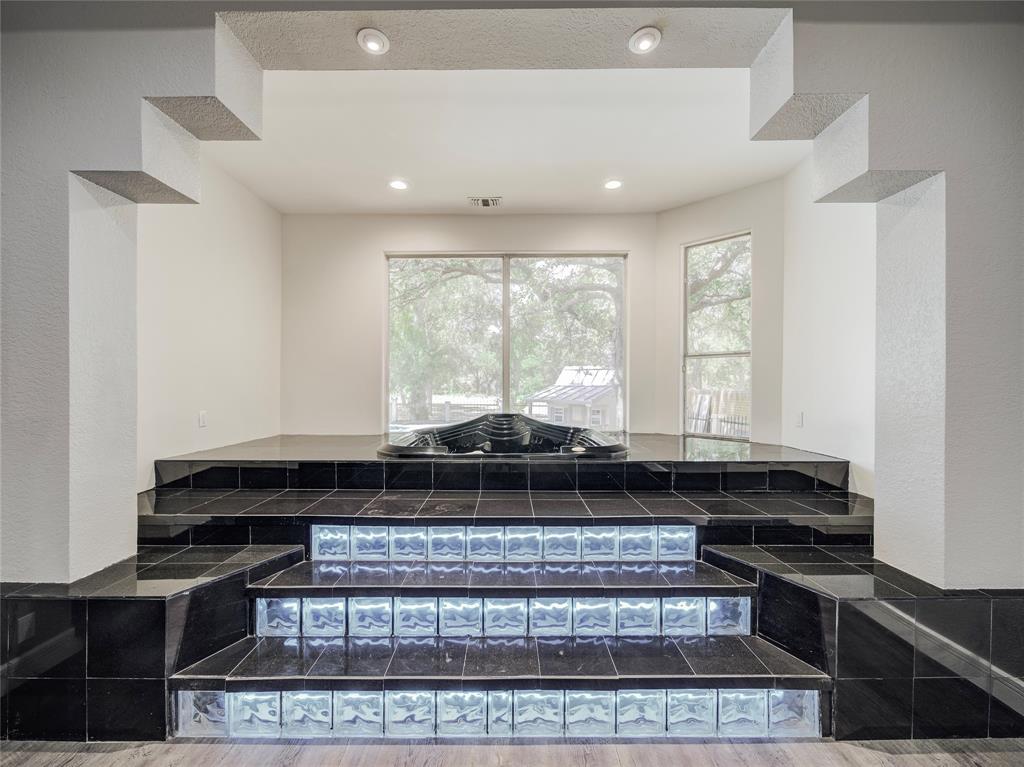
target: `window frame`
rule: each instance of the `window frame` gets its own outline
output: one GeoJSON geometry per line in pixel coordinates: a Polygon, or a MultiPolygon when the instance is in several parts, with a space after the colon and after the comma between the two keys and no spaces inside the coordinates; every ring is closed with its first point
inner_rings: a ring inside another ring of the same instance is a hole
{"type": "Polygon", "coordinates": [[[383,434],[390,432],[390,349],[391,339],[390,274],[389,263],[391,259],[468,258],[493,258],[502,260],[502,382],[502,412],[511,412],[511,300],[511,259],[566,258],[605,258],[614,257],[623,259],[622,296],[623,369],[622,374],[622,431],[628,432],[629,414],[629,330],[630,326],[629,251],[616,250],[496,251],[395,251],[385,250],[383,268],[384,295],[383,338],[383,391],[381,415],[383,434]]]}
{"type": "Polygon", "coordinates": [[[686,411],[687,363],[690,359],[711,359],[746,358],[750,360],[751,381],[750,422],[752,427],[754,414],[753,383],[753,317],[754,295],[754,235],[752,229],[744,229],[730,233],[685,243],[680,246],[680,253],[682,277],[681,283],[682,291],[680,306],[681,313],[678,327],[681,333],[680,344],[680,380],[679,401],[680,433],[685,436],[745,442],[751,442],[751,436],[740,437],[703,432],[695,432],[687,429],[688,420],[686,411]],[[751,272],[750,283],[751,316],[750,327],[750,342],[746,351],[691,353],[689,347],[689,286],[688,253],[691,248],[737,239],[746,236],[750,241],[751,272]]]}

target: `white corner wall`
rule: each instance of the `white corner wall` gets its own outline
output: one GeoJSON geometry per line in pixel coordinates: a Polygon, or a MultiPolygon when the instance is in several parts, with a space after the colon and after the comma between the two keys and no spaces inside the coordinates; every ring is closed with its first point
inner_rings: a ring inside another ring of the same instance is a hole
{"type": "Polygon", "coordinates": [[[682,249],[685,245],[732,234],[750,232],[752,237],[752,374],[751,437],[753,441],[775,443],[780,441],[780,416],[782,379],[783,193],[781,180],[777,179],[661,213],[657,217],[657,276],[655,298],[658,318],[656,329],[657,431],[672,434],[681,432],[682,334],[682,249]]]}
{"type": "Polygon", "coordinates": [[[874,203],[814,203],[812,160],[807,159],[784,178],[784,226],[785,248],[784,274],[781,441],[787,445],[846,458],[851,461],[851,490],[874,497],[875,415],[875,298],[876,244],[874,203]],[[803,426],[797,425],[802,412],[803,426]]]}
{"type": "Polygon", "coordinates": [[[282,216],[210,161],[201,160],[202,204],[172,206],[140,205],[138,217],[138,429],[136,483],[139,492],[154,486],[154,459],[280,433],[282,216]],[[199,410],[207,411],[207,428],[198,427],[199,410]]]}
{"type": "Polygon", "coordinates": [[[387,274],[385,253],[389,251],[424,252],[627,251],[628,418],[631,431],[654,431],[658,425],[654,383],[656,318],[653,304],[655,215],[635,215],[582,215],[492,216],[463,215],[409,216],[385,215],[287,215],[284,220],[283,329],[281,424],[283,433],[374,434],[384,431],[384,366],[387,325],[387,274]]]}

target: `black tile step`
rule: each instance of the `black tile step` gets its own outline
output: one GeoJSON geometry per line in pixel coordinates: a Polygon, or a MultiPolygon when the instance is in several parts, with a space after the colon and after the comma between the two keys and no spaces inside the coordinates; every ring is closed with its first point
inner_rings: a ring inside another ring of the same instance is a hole
{"type": "Polygon", "coordinates": [[[803,526],[870,527],[874,502],[858,495],[817,492],[731,492],[712,491],[676,492],[523,492],[434,491],[294,490],[237,489],[233,490],[161,489],[140,495],[139,512],[145,523],[191,525],[214,520],[240,524],[257,524],[286,519],[299,524],[335,524],[350,521],[356,524],[384,524],[390,521],[404,525],[449,524],[693,524],[703,526],[734,523],[763,524],[791,523],[803,526]]]}
{"type": "Polygon", "coordinates": [[[497,638],[393,637],[294,638],[248,637],[169,678],[171,689],[218,690],[445,689],[530,688],[625,689],[641,687],[831,689],[832,679],[757,636],[677,638],[657,637],[497,638]]]}
{"type": "Polygon", "coordinates": [[[634,561],[505,563],[487,562],[305,561],[250,585],[249,593],[256,597],[287,597],[385,595],[392,596],[480,596],[525,597],[556,593],[580,596],[755,596],[755,585],[705,562],[634,561]]]}

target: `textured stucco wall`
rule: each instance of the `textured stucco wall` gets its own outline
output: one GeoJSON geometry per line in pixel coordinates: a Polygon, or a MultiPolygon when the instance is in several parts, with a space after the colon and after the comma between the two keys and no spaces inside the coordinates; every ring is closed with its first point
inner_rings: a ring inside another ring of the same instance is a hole
{"type": "MultiPolygon", "coordinates": [[[[797,94],[765,136],[806,138],[862,93],[868,101],[816,144],[815,163],[820,192],[834,200],[875,200],[942,171],[944,205],[936,206],[935,187],[926,185],[879,218],[878,263],[910,258],[930,271],[921,284],[937,290],[879,290],[879,317],[899,314],[943,318],[922,331],[897,325],[891,334],[878,332],[879,362],[889,361],[894,382],[921,375],[913,342],[944,355],[934,383],[919,400],[879,379],[879,397],[890,390],[894,424],[877,438],[878,551],[887,560],[946,586],[1024,586],[1024,346],[1021,342],[1024,222],[1024,148],[1020,139],[1024,92],[1024,28],[1020,3],[809,3],[796,6],[792,54],[784,55],[785,33],[769,62],[792,63],[792,76],[767,77],[772,105],[792,90],[797,94]],[[850,144],[838,162],[826,149],[834,136],[850,144]],[[905,487],[941,487],[939,497],[908,494],[905,487]],[[934,216],[934,225],[917,231],[901,222],[934,216]]],[[[212,8],[198,3],[85,5],[8,3],[3,6],[2,83],[3,178],[2,427],[3,579],[68,579],[108,563],[114,550],[89,551],[71,535],[77,487],[91,487],[71,475],[90,463],[73,452],[93,443],[71,438],[75,401],[107,402],[100,417],[122,426],[96,428],[113,440],[132,431],[132,394],[90,401],[89,382],[73,375],[74,339],[119,335],[117,311],[97,316],[102,324],[73,333],[76,316],[68,291],[89,281],[72,281],[68,174],[69,170],[158,174],[178,171],[144,149],[140,100],[145,97],[217,95],[212,8]],[[84,547],[79,556],[65,554],[70,545],[84,547]]],[[[95,509],[107,509],[97,523],[114,525],[121,541],[134,522],[132,500],[113,487],[109,496],[80,506],[87,521],[95,509]]],[[[499,31],[520,38],[530,30],[501,24],[488,32],[484,51],[504,51],[499,31]]],[[[727,24],[718,51],[752,53],[727,24]]],[[[234,80],[243,91],[254,70],[243,67],[234,80]]],[[[113,240],[102,246],[118,250],[116,226],[101,225],[113,240]]],[[[754,94],[756,116],[772,113],[754,94]]],[[[128,386],[126,377],[109,379],[112,385],[128,386]]]]}
{"type": "Polygon", "coordinates": [[[386,252],[560,252],[619,251],[627,253],[627,317],[628,417],[631,430],[653,432],[658,414],[654,406],[655,312],[653,300],[655,215],[633,215],[559,215],[482,217],[478,216],[286,215],[284,227],[282,392],[282,428],[285,433],[379,433],[385,425],[384,380],[387,292],[386,252]]]}
{"type": "Polygon", "coordinates": [[[682,249],[685,245],[719,237],[749,231],[752,236],[752,370],[751,439],[776,444],[781,438],[780,419],[782,376],[783,197],[781,180],[775,180],[660,213],[657,217],[657,276],[655,297],[658,319],[655,329],[658,353],[656,359],[657,432],[680,433],[682,422],[681,408],[682,292],[682,249]]]}
{"type": "Polygon", "coordinates": [[[203,197],[200,205],[143,205],[138,210],[138,421],[136,490],[154,487],[154,459],[280,433],[282,216],[207,159],[201,162],[203,197]],[[198,412],[207,411],[207,427],[199,428],[198,412]]]}
{"type": "Polygon", "coordinates": [[[846,458],[851,462],[851,490],[874,497],[875,445],[875,260],[875,206],[871,204],[823,204],[814,202],[812,162],[807,159],[784,178],[784,224],[785,256],[784,279],[781,435],[783,444],[846,458]],[[802,426],[796,424],[803,413],[802,426]]]}
{"type": "Polygon", "coordinates": [[[111,484],[101,481],[98,464],[104,454],[111,457],[111,471],[123,471],[124,442],[134,440],[134,271],[125,271],[125,240],[134,248],[134,233],[119,226],[119,206],[93,195],[68,173],[77,169],[128,170],[142,168],[142,96],[163,93],[196,93],[212,87],[212,29],[184,26],[158,28],[130,23],[135,10],[100,10],[46,3],[3,5],[2,77],[3,269],[2,300],[2,575],[3,580],[64,580],[82,576],[134,551],[135,507],[120,478],[111,484]],[[117,286],[117,310],[91,312],[102,293],[117,286]],[[105,353],[105,364],[132,374],[108,377],[88,356],[105,353]],[[71,249],[69,229],[83,236],[80,247],[71,249]],[[73,429],[71,418],[85,418],[94,425],[91,436],[85,422],[73,429]],[[84,206],[71,209],[69,189],[84,206]],[[85,292],[77,304],[68,297],[80,289],[85,292]],[[81,532],[104,530],[101,540],[81,532]],[[109,389],[100,397],[96,389],[101,380],[109,389]],[[73,339],[86,345],[72,350],[73,339]]]}

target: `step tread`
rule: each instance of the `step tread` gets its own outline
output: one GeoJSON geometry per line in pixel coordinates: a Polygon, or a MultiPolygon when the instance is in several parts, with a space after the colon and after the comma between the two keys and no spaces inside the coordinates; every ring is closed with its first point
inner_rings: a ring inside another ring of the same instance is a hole
{"type": "Polygon", "coordinates": [[[260,596],[339,596],[357,591],[387,589],[389,593],[458,590],[460,594],[478,590],[484,592],[500,589],[502,593],[514,596],[513,591],[616,591],[623,589],[651,594],[658,592],[677,592],[684,589],[694,593],[752,595],[755,585],[708,563],[697,561],[628,561],[519,563],[391,561],[304,561],[251,585],[250,592],[260,596]]]}
{"type": "Polygon", "coordinates": [[[529,522],[549,525],[563,519],[573,523],[628,524],[668,523],[674,519],[688,524],[708,524],[746,520],[792,522],[805,525],[832,524],[870,525],[873,513],[873,501],[856,495],[819,492],[616,492],[518,492],[287,490],[179,490],[140,496],[140,514],[151,522],[195,522],[197,518],[231,518],[236,522],[280,518],[306,522],[345,522],[379,524],[381,519],[394,520],[403,524],[423,524],[439,520],[457,520],[463,524],[495,525],[507,521],[515,525],[529,522]]]}
{"type": "Polygon", "coordinates": [[[827,688],[831,678],[757,636],[679,638],[656,637],[508,638],[379,637],[307,638],[248,637],[174,675],[171,682],[197,689],[254,688],[254,683],[272,690],[284,683],[316,690],[319,684],[364,682],[371,685],[432,680],[432,684],[499,681],[537,683],[644,684],[643,680],[670,681],[678,685],[827,688]]]}

